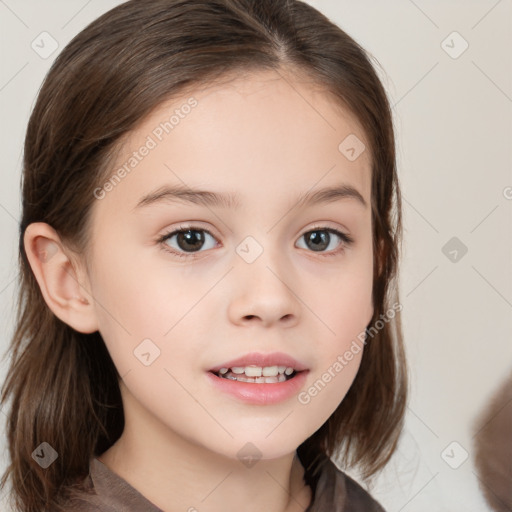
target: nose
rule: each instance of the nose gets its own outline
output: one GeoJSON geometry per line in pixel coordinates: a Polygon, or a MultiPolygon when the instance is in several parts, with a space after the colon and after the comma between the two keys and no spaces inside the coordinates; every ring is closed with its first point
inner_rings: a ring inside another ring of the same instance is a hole
{"type": "Polygon", "coordinates": [[[238,262],[238,267],[233,274],[232,286],[230,291],[232,299],[229,304],[228,313],[231,322],[240,325],[252,323],[258,323],[265,327],[269,327],[275,324],[281,324],[287,327],[291,327],[297,323],[299,319],[301,303],[298,292],[293,285],[294,281],[297,289],[298,277],[290,270],[284,272],[282,263],[278,264],[276,258],[265,257],[261,255],[255,262],[248,264],[243,261],[238,262]]]}

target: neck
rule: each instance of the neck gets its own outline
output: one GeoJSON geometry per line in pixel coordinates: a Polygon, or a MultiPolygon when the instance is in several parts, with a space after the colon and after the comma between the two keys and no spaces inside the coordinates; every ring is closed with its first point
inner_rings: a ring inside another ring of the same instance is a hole
{"type": "Polygon", "coordinates": [[[273,459],[260,459],[251,463],[224,456],[186,439],[156,420],[148,421],[143,412],[130,408],[132,414],[125,414],[125,427],[122,435],[115,444],[98,458],[108,467],[124,479],[146,498],[165,512],[190,511],[226,512],[224,510],[243,510],[247,512],[259,512],[266,509],[275,512],[304,512],[311,502],[311,489],[304,483],[304,469],[295,452],[273,459]]]}

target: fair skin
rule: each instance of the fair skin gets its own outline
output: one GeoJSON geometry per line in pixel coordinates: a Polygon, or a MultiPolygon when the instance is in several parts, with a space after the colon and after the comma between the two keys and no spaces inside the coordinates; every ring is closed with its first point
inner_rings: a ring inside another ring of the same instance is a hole
{"type": "MultiPolygon", "coordinates": [[[[198,105],[123,179],[100,200],[94,199],[88,264],[66,246],[51,227],[43,223],[31,224],[24,235],[28,256],[46,302],[56,316],[81,333],[99,330],[122,378],[120,382],[126,425],[120,440],[98,458],[165,512],[193,510],[216,512],[228,510],[291,512],[304,511],[311,500],[311,489],[303,481],[304,470],[294,450],[330,417],[349,390],[360,364],[362,350],[306,405],[294,396],[276,404],[250,405],[213,388],[205,378],[208,368],[250,352],[286,352],[310,369],[302,391],[311,387],[367,326],[373,314],[372,297],[373,261],[370,200],[371,191],[369,150],[351,162],[337,148],[349,133],[368,143],[357,121],[322,90],[292,76],[266,71],[193,92],[198,105]],[[241,200],[238,208],[163,201],[136,208],[142,197],[163,185],[186,185],[192,188],[237,194],[241,200]],[[353,186],[367,202],[366,207],[353,197],[307,206],[296,206],[299,194],[342,184],[353,186]],[[176,235],[161,244],[157,238],[180,228],[181,223],[192,226],[204,236],[203,246],[194,250],[176,235]],[[146,338],[159,348],[160,356],[146,367],[132,352],[146,338]],[[264,249],[256,260],[248,264],[235,249],[249,235],[264,249]],[[249,441],[261,452],[261,459],[248,468],[236,454],[249,441]],[[327,237],[326,247],[317,250],[306,233],[312,230],[327,237]],[[342,239],[325,231],[329,227],[350,235],[355,243],[345,247],[342,239]],[[172,255],[173,250],[188,257],[172,255]]],[[[133,131],[117,162],[119,167],[146,142],[151,132],[191,95],[162,104],[133,131]]]]}

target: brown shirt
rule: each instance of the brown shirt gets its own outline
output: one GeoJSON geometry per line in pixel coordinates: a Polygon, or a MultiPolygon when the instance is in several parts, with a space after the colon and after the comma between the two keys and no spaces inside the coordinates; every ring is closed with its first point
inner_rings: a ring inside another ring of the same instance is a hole
{"type": "MultiPolygon", "coordinates": [[[[85,487],[92,490],[95,494],[70,503],[70,510],[78,512],[162,512],[162,510],[152,503],[126,481],[96,458],[91,458],[90,471],[84,482],[85,487]]],[[[385,512],[383,508],[355,481],[338,469],[332,461],[328,458],[319,477],[313,502],[307,507],[306,512],[385,512]]]]}

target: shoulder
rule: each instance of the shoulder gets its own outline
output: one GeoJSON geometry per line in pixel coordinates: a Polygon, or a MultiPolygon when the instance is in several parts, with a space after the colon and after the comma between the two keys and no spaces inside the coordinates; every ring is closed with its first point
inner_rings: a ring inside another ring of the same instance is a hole
{"type": "Polygon", "coordinates": [[[99,503],[95,504],[90,501],[89,500],[85,501],[79,498],[80,499],[76,499],[70,500],[65,503],[65,510],[71,510],[74,512],[106,512],[106,511],[110,512],[115,510],[109,508],[107,509],[104,508],[104,505],[99,503]]]}
{"type": "Polygon", "coordinates": [[[63,503],[64,510],[71,510],[74,512],[118,512],[117,509],[112,508],[109,504],[105,503],[104,500],[93,491],[83,492],[78,492],[63,503]]]}
{"type": "Polygon", "coordinates": [[[338,468],[329,457],[324,463],[323,473],[325,474],[320,490],[327,494],[332,502],[331,506],[337,507],[335,512],[386,512],[384,508],[355,480],[338,468]]]}
{"type": "Polygon", "coordinates": [[[75,492],[67,499],[65,511],[72,510],[78,512],[134,512],[138,511],[153,512],[164,512],[151,502],[129,483],[94,456],[90,461],[89,473],[83,481],[75,488],[75,492]]]}
{"type": "MultiPolygon", "coordinates": [[[[74,512],[118,512],[118,510],[104,500],[100,493],[98,495],[98,490],[93,477],[96,473],[95,468],[96,464],[95,459],[91,459],[89,469],[89,474],[74,485],[67,489],[65,500],[60,501],[59,505],[66,511],[71,510],[74,512]]],[[[56,510],[51,512],[58,512],[56,510]]]]}
{"type": "Polygon", "coordinates": [[[346,474],[338,470],[342,474],[345,481],[347,496],[347,504],[350,504],[349,510],[371,512],[385,512],[384,508],[379,503],[357,482],[346,474]]]}

